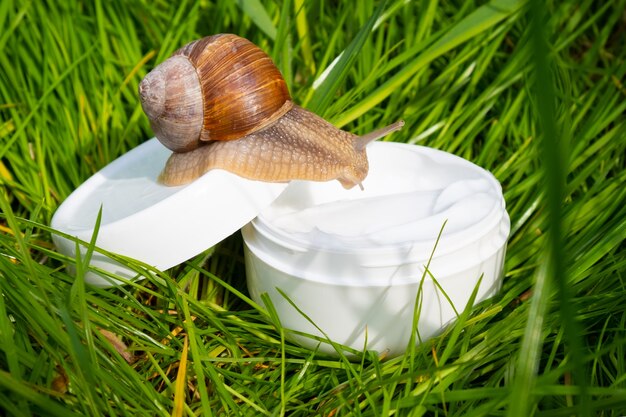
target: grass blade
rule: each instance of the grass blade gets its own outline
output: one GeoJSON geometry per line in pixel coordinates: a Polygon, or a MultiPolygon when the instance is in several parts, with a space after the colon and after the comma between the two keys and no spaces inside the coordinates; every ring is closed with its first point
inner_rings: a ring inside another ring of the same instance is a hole
{"type": "Polygon", "coordinates": [[[237,4],[242,11],[273,41],[276,37],[277,31],[270,17],[262,3],[258,0],[237,0],[237,4]]]}
{"type": "Polygon", "coordinates": [[[438,57],[486,30],[515,13],[523,6],[524,1],[518,0],[494,0],[488,4],[480,7],[451,28],[439,39],[421,54],[411,61],[405,64],[402,69],[353,107],[334,120],[335,124],[339,127],[343,126],[359,117],[379,104],[397,90],[419,71],[438,57]]]}
{"type": "Polygon", "coordinates": [[[174,404],[174,408],[172,412],[172,417],[182,417],[185,404],[185,395],[187,383],[186,373],[187,369],[188,341],[188,337],[185,335],[184,342],[178,369],[175,386],[174,404]]]}
{"type": "Polygon", "coordinates": [[[304,105],[310,110],[318,114],[323,114],[327,107],[334,99],[337,91],[351,69],[352,64],[356,61],[357,57],[367,38],[370,35],[375,23],[381,15],[384,9],[386,2],[382,1],[374,13],[360,30],[357,35],[343,52],[336,59],[332,64],[329,71],[325,71],[321,77],[316,82],[318,84],[310,100],[304,105]]]}

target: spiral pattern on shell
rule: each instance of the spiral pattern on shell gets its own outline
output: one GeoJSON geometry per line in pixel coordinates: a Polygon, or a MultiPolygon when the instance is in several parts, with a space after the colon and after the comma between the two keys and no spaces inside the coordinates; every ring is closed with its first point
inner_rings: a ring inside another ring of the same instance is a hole
{"type": "Polygon", "coordinates": [[[287,86],[281,74],[268,55],[250,41],[232,34],[219,34],[196,40],[180,48],[167,60],[155,68],[141,82],[139,90],[143,108],[158,139],[166,146],[176,152],[185,152],[196,148],[204,141],[237,139],[261,129],[285,114],[292,106],[287,86]]]}

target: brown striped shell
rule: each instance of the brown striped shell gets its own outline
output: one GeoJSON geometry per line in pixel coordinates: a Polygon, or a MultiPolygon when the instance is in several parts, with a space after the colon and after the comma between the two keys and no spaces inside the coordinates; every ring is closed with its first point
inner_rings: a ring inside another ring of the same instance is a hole
{"type": "Polygon", "coordinates": [[[164,145],[173,151],[159,179],[165,185],[180,185],[191,181],[212,169],[224,169],[248,179],[277,182],[299,179],[321,181],[336,179],[347,189],[360,184],[369,172],[365,147],[367,143],[400,128],[404,122],[399,122],[361,137],[337,128],[313,113],[293,104],[282,76],[269,57],[252,43],[235,35],[222,34],[207,37],[190,43],[176,51],[171,57],[159,65],[142,80],[139,87],[141,103],[156,136],[164,145]]]}
{"type": "Polygon", "coordinates": [[[284,79],[267,54],[248,40],[231,34],[220,34],[203,38],[185,45],[147,75],[141,83],[139,89],[143,109],[148,116],[155,134],[164,145],[173,151],[182,152],[197,148],[204,141],[237,139],[257,130],[281,116],[291,107],[290,96],[284,79]]]}

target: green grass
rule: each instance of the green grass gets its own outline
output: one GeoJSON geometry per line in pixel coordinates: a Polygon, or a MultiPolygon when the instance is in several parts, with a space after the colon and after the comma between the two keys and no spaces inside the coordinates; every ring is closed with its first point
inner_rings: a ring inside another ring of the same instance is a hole
{"type": "Polygon", "coordinates": [[[125,415],[291,415],[519,416],[626,415],[626,30],[626,1],[511,2],[363,1],[355,4],[317,1],[180,2],[50,2],[6,0],[0,3],[0,338],[0,414],[20,416],[125,415]],[[464,320],[401,357],[385,361],[368,352],[354,362],[326,357],[288,342],[275,317],[246,298],[241,239],[238,234],[169,271],[155,271],[130,259],[124,261],[146,279],[114,289],[90,288],[80,278],[88,259],[67,259],[52,246],[49,222],[56,208],[73,189],[106,164],[153,135],[136,96],[138,81],[155,65],[187,41],[221,31],[246,36],[270,53],[284,74],[295,101],[358,134],[403,118],[407,124],[392,140],[431,146],[462,156],[492,171],[502,183],[512,223],[502,291],[496,298],[476,306],[464,320]],[[63,265],[78,262],[79,277],[68,276],[63,265]],[[333,70],[320,77],[343,50],[333,70]]]}

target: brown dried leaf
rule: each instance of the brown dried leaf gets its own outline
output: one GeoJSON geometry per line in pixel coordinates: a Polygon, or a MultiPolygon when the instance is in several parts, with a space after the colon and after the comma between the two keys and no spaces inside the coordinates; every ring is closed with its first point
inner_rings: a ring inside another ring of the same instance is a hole
{"type": "Polygon", "coordinates": [[[56,366],[56,375],[52,381],[51,386],[52,390],[61,394],[65,394],[68,390],[69,380],[67,374],[61,366],[56,366]]]}
{"type": "Polygon", "coordinates": [[[127,363],[132,364],[136,359],[132,353],[128,349],[127,345],[123,342],[119,336],[107,330],[99,328],[99,332],[111,343],[114,348],[127,362],[127,363]]]}

